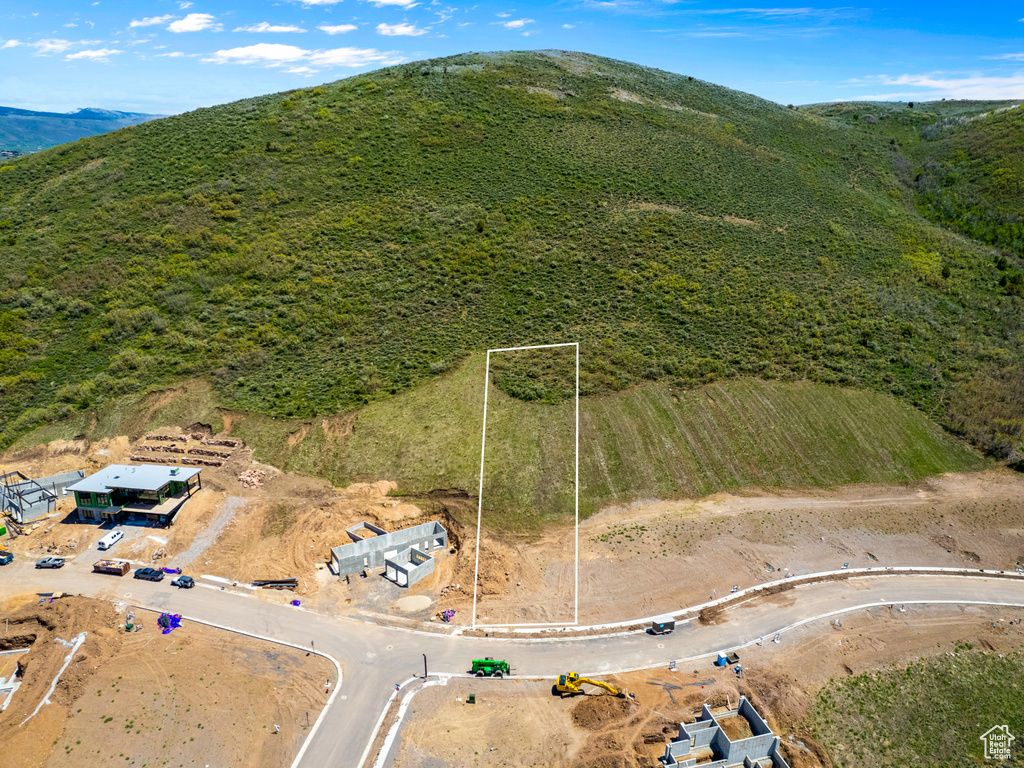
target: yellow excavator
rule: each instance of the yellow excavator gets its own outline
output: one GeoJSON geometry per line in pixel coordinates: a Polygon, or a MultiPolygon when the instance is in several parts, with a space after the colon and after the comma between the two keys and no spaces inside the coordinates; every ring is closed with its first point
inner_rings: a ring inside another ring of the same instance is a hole
{"type": "Polygon", "coordinates": [[[573,695],[581,693],[585,693],[580,686],[585,683],[605,690],[612,695],[622,699],[626,697],[625,692],[621,691],[606,683],[582,677],[577,673],[573,672],[564,675],[560,675],[555,686],[555,692],[561,695],[566,693],[573,695]]]}

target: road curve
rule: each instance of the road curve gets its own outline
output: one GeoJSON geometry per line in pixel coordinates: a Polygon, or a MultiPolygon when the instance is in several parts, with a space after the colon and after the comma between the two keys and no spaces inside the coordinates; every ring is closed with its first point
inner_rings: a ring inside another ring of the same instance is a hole
{"type": "Polygon", "coordinates": [[[670,636],[652,637],[640,632],[559,638],[478,638],[386,627],[354,618],[328,616],[263,601],[224,590],[200,588],[182,592],[159,583],[90,575],[85,563],[72,563],[59,571],[37,571],[23,560],[0,570],[0,583],[5,593],[61,591],[127,603],[148,609],[181,613],[183,617],[323,652],[339,661],[344,673],[343,683],[295,765],[312,768],[359,768],[368,740],[373,739],[379,718],[397,684],[423,671],[423,654],[427,655],[431,674],[463,674],[472,659],[487,655],[509,659],[517,676],[552,677],[572,667],[595,675],[662,666],[667,663],[751,644],[759,639],[814,620],[870,606],[898,603],[990,604],[1024,609],[1024,578],[926,573],[881,573],[840,580],[798,584],[781,594],[756,596],[726,609],[715,623],[684,622],[670,636]]]}

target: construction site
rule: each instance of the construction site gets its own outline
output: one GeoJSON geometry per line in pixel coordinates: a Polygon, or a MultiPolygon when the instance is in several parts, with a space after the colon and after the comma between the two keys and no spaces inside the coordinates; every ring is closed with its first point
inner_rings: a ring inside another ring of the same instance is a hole
{"type": "MultiPolygon", "coordinates": [[[[225,439],[234,442],[220,466],[194,465],[202,477],[168,528],[143,517],[116,526],[125,533],[108,557],[131,563],[105,575],[82,574],[99,591],[140,565],[184,571],[208,590],[296,609],[300,628],[310,616],[352,617],[376,626],[458,633],[463,639],[512,637],[515,633],[471,628],[476,552],[472,497],[455,491],[399,497],[393,482],[359,483],[342,489],[257,462],[245,442],[229,436],[166,427],[137,438],[61,441],[5,454],[3,470],[10,477],[3,544],[19,564],[46,555],[68,558],[69,570],[97,562],[96,544],[109,528],[79,515],[73,485],[110,467],[131,467],[136,457],[162,453],[139,448],[225,439]]],[[[582,670],[579,679],[547,679],[522,677],[483,683],[454,677],[418,693],[392,757],[396,766],[487,765],[633,766],[676,765],[779,765],[800,768],[830,765],[805,725],[809,702],[828,680],[907,661],[956,637],[967,637],[999,652],[1024,642],[1019,625],[1008,625],[1003,610],[981,608],[874,609],[843,618],[841,625],[811,626],[743,653],[742,673],[704,661],[610,676],[582,670]],[[767,749],[760,756],[747,749],[752,738],[767,749]]],[[[892,564],[1017,570],[1023,482],[1015,474],[992,471],[934,478],[912,487],[854,486],[827,491],[748,492],[699,500],[652,501],[607,508],[580,524],[579,587],[581,619],[589,624],[664,615],[732,592],[807,573],[892,564]],[[686,576],[666,581],[666,566],[686,576]]],[[[527,540],[481,531],[478,620],[548,620],[567,614],[573,594],[574,558],[564,528],[527,540]]],[[[150,707],[153,692],[178,688],[188,656],[172,641],[202,630],[185,620],[164,643],[147,634],[161,614],[136,613],[143,631],[126,633],[124,614],[107,615],[97,602],[91,615],[102,619],[94,637],[111,630],[121,646],[166,654],[139,664],[138,705],[150,707]]],[[[58,742],[48,760],[88,754],[73,722],[82,717],[132,719],[119,708],[105,714],[77,703],[93,689],[110,709],[104,690],[129,676],[97,664],[103,684],[73,687],[64,695],[64,735],[42,736],[42,743],[58,742]]],[[[35,650],[4,666],[5,692],[20,682],[8,708],[42,700],[46,692],[28,687],[35,650]]],[[[58,598],[42,605],[35,596],[0,616],[55,615],[81,599],[58,598]]],[[[242,640],[210,640],[227,654],[208,663],[212,677],[237,664],[242,640]]],[[[179,710],[243,701],[241,683],[238,698],[211,692],[212,699],[176,700],[179,710]]],[[[728,612],[707,610],[688,626],[729,626],[728,612]]],[[[781,589],[762,598],[768,608],[794,606],[796,593],[781,589]]],[[[237,762],[236,748],[223,741],[202,743],[237,762]]],[[[240,651],[253,670],[265,670],[268,656],[240,651]]],[[[75,638],[71,623],[45,637],[75,638]]],[[[657,654],[663,638],[647,636],[648,649],[657,654]]],[[[37,729],[59,710],[43,707],[37,729]]],[[[285,764],[284,756],[243,764],[285,764]]],[[[180,601],[176,592],[158,592],[162,600],[180,601]]],[[[14,720],[4,715],[0,728],[6,735],[14,720]]],[[[153,719],[164,731],[182,724],[153,719]]],[[[35,649],[68,650],[49,641],[35,649]]],[[[669,638],[690,631],[683,621],[669,638]]],[[[156,462],[168,472],[183,463],[156,462]]],[[[93,633],[79,649],[89,655],[93,633]]],[[[289,708],[289,723],[304,716],[289,708]]],[[[280,654],[270,664],[288,668],[280,654]]],[[[209,678],[188,688],[201,692],[209,678]]]]}
{"type": "MultiPolygon", "coordinates": [[[[4,461],[7,536],[0,543],[17,556],[68,555],[92,547],[105,531],[78,512],[69,486],[105,468],[164,453],[153,448],[212,445],[226,456],[208,459],[222,466],[201,466],[201,481],[168,528],[143,518],[122,526],[127,538],[118,547],[135,561],[174,567],[232,582],[293,580],[293,593],[315,610],[384,615],[415,621],[441,620],[471,626],[475,551],[474,498],[454,492],[394,497],[395,482],[358,483],[341,490],[319,479],[285,473],[254,461],[251,450],[239,439],[192,429],[163,428],[140,438],[63,441],[6,454],[4,461]]],[[[828,491],[721,494],[702,500],[653,501],[608,508],[580,523],[578,585],[570,531],[556,526],[529,540],[481,531],[477,613],[481,623],[559,622],[570,616],[577,587],[582,622],[618,621],[624,616],[651,616],[704,600],[737,584],[743,588],[802,573],[888,564],[1020,568],[1017,525],[1024,508],[1024,483],[1018,474],[992,472],[932,478],[915,487],[855,486],[828,491]],[[681,585],[662,578],[667,563],[689,575],[681,585]]],[[[268,600],[286,600],[286,594],[263,594],[268,600]]]]}

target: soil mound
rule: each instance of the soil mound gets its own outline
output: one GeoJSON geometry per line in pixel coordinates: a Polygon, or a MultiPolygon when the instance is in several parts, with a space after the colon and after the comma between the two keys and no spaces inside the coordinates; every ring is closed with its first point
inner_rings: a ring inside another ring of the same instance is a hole
{"type": "Polygon", "coordinates": [[[573,708],[571,714],[572,720],[578,726],[593,731],[602,730],[618,721],[626,719],[634,710],[635,706],[630,700],[601,694],[589,696],[578,702],[573,708]]]}

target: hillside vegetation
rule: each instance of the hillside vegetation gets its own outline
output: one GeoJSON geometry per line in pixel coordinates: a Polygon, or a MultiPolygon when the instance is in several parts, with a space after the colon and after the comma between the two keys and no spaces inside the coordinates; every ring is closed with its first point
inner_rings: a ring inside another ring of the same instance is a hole
{"type": "MultiPolygon", "coordinates": [[[[923,216],[993,247],[989,254],[997,272],[999,289],[1004,295],[1020,297],[1024,292],[1024,107],[1015,102],[942,102],[918,104],[866,103],[819,105],[811,110],[817,114],[841,121],[849,130],[868,135],[874,142],[888,138],[893,167],[902,186],[923,216]]],[[[1024,366],[1018,348],[1023,331],[1019,311],[1003,316],[1003,336],[1012,343],[958,383],[950,394],[944,423],[988,452],[1021,466],[1021,439],[1024,432],[1024,366]]],[[[932,274],[947,279],[951,276],[948,265],[940,265],[936,253],[918,252],[918,260],[929,263],[932,274]]]]}
{"type": "MultiPolygon", "coordinates": [[[[886,395],[801,381],[788,383],[742,378],[684,392],[651,382],[624,393],[580,399],[580,515],[585,518],[608,504],[644,498],[698,497],[725,490],[836,485],[861,482],[908,483],[939,472],[981,470],[986,463],[916,410],[886,395]]],[[[216,431],[226,427],[253,446],[256,458],[287,470],[324,477],[341,487],[357,481],[396,480],[401,494],[420,496],[436,489],[460,488],[475,495],[479,485],[483,412],[484,355],[475,355],[450,372],[388,400],[372,404],[351,415],[301,420],[217,410],[209,385],[193,381],[168,390],[120,398],[104,407],[95,420],[85,411],[31,433],[13,448],[83,435],[91,439],[136,434],[168,424],[209,423],[216,431]]],[[[571,520],[574,510],[574,403],[523,402],[490,385],[484,479],[484,524],[494,530],[537,533],[547,524],[571,520]]]]}
{"type": "MultiPolygon", "coordinates": [[[[824,743],[837,768],[900,768],[911,765],[926,765],[935,768],[953,768],[986,764],[983,736],[997,725],[1007,727],[1012,734],[1019,733],[1024,725],[1017,682],[1024,669],[1024,658],[1019,652],[1000,654],[974,651],[970,643],[956,642],[955,655],[925,658],[903,669],[866,673],[834,682],[820,692],[808,720],[815,737],[824,743]]],[[[1013,744],[1010,759],[993,762],[1003,766],[1021,766],[1021,749],[1013,744]]]]}
{"type": "MultiPolygon", "coordinates": [[[[993,250],[921,217],[883,134],[681,76],[579,53],[466,54],[381,70],[323,86],[249,99],[86,139],[0,166],[0,446],[36,426],[164,382],[208,376],[220,405],[270,417],[302,419],[385,403],[459,365],[469,354],[493,347],[567,341],[581,342],[581,390],[595,415],[609,393],[626,392],[639,403],[656,392],[743,377],[826,383],[890,393],[1013,461],[1024,421],[993,408],[1003,397],[1006,369],[1021,360],[1023,299],[1007,289],[993,250]]],[[[513,362],[495,375],[506,392],[556,408],[566,393],[562,371],[531,371],[513,362]]]]}

